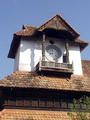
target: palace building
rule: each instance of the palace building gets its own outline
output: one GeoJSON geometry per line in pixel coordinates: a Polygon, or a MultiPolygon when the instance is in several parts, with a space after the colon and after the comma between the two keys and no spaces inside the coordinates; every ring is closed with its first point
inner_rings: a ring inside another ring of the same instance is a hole
{"type": "MultiPolygon", "coordinates": [[[[8,55],[8,58],[10,58],[14,59],[14,72],[10,75],[0,80],[0,120],[71,120],[70,116],[67,115],[68,112],[71,111],[71,107],[73,104],[73,98],[78,99],[83,96],[85,95],[89,97],[90,97],[90,61],[85,60],[81,60],[81,52],[86,48],[88,44],[86,41],[82,40],[79,38],[80,34],[73,29],[59,14],[58,14],[40,26],[36,27],[37,26],[31,26],[25,25],[23,26],[21,31],[17,32],[13,35],[13,38],[8,55]]],[[[85,109],[85,105],[80,105],[80,104],[76,106],[82,110],[86,110],[87,107],[88,109],[87,113],[90,110],[86,104],[86,108],[85,109]]]]}

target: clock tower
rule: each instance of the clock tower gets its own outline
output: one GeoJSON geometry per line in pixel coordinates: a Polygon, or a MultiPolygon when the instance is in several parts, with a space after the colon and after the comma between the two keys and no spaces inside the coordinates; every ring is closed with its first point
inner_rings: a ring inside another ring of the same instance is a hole
{"type": "Polygon", "coordinates": [[[13,40],[11,46],[8,56],[10,58],[14,58],[14,72],[18,70],[21,71],[31,71],[44,72],[46,71],[54,73],[56,72],[60,74],[66,74],[70,75],[73,74],[77,75],[81,75],[83,74],[82,71],[81,56],[80,54],[83,49],[89,44],[79,39],[79,34],[58,14],[52,18],[48,21],[42,25],[38,27],[27,26],[27,25],[22,27],[24,28],[20,31],[14,34],[13,40]]]}

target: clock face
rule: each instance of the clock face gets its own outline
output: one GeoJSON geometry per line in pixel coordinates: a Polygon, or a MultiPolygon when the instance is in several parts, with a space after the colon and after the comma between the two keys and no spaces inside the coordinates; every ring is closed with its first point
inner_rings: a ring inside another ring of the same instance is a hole
{"type": "Polygon", "coordinates": [[[61,55],[61,51],[57,46],[53,45],[50,45],[46,47],[46,51],[47,51],[49,55],[49,60],[51,57],[52,61],[57,61],[58,59],[61,55]]]}
{"type": "Polygon", "coordinates": [[[58,57],[58,53],[56,49],[51,48],[47,51],[49,54],[53,59],[54,60],[56,60],[58,57]]]}

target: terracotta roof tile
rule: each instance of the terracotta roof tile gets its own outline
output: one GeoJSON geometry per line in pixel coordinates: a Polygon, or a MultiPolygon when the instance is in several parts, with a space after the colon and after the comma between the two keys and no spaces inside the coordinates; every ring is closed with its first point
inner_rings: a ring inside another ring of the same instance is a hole
{"type": "Polygon", "coordinates": [[[0,112],[1,116],[0,114],[0,120],[12,120],[10,119],[17,120],[71,120],[71,119],[67,114],[67,112],[59,111],[52,111],[38,110],[29,110],[15,109],[5,109],[1,111],[0,112]]]}
{"type": "Polygon", "coordinates": [[[27,25],[23,25],[22,29],[29,29],[29,30],[38,28],[39,27],[27,25]]]}
{"type": "MultiPolygon", "coordinates": [[[[35,33],[39,28],[35,26],[23,25],[23,29],[22,30],[15,33],[17,36],[33,36],[35,33]]],[[[83,44],[81,43],[86,43],[88,46],[88,43],[84,40],[82,40],[78,38],[73,42],[79,43],[83,44]]]]}
{"type": "Polygon", "coordinates": [[[86,76],[90,77],[90,61],[88,60],[82,60],[82,65],[84,76],[86,76]]]}
{"type": "MultiPolygon", "coordinates": [[[[45,110],[47,111],[43,110],[30,110],[16,109],[2,109],[4,110],[0,111],[0,120],[72,120],[70,116],[67,115],[67,112],[63,111],[49,111],[45,110]]],[[[90,113],[87,114],[88,120],[89,120],[90,116],[90,113]]],[[[75,115],[75,113],[72,114],[75,115]]]]}
{"type": "Polygon", "coordinates": [[[0,87],[12,87],[27,88],[37,88],[52,89],[63,90],[82,91],[86,91],[90,92],[90,61],[89,62],[83,61],[82,64],[83,62],[83,66],[84,76],[74,76],[73,74],[70,80],[67,80],[67,78],[55,77],[56,76],[51,77],[53,76],[41,76],[36,73],[30,72],[17,71],[9,76],[5,78],[0,81],[0,87]],[[86,73],[85,69],[89,70],[86,73]],[[89,65],[87,65],[88,63],[89,65]]]}
{"type": "Polygon", "coordinates": [[[26,25],[24,25],[22,30],[15,33],[15,35],[20,36],[30,36],[34,35],[36,30],[37,30],[37,27],[30,26],[26,25]]]}

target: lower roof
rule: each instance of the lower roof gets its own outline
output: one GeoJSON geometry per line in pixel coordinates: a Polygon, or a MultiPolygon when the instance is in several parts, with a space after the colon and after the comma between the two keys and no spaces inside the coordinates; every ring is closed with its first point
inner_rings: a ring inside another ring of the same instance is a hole
{"type": "MultiPolygon", "coordinates": [[[[0,120],[72,120],[72,119],[68,114],[68,112],[60,111],[52,111],[46,110],[48,111],[42,110],[32,110],[18,109],[2,109],[4,110],[0,111],[0,120]]],[[[87,114],[88,120],[89,120],[90,116],[90,113],[87,114]]],[[[75,113],[73,113],[71,114],[75,115],[75,113]]]]}
{"type": "Polygon", "coordinates": [[[16,109],[5,109],[1,111],[0,112],[0,120],[71,120],[71,119],[67,114],[67,112],[59,111],[52,111],[38,110],[30,110],[16,109]]]}
{"type": "MultiPolygon", "coordinates": [[[[62,111],[58,111],[44,110],[33,110],[27,109],[29,110],[21,109],[2,109],[4,110],[0,111],[0,120],[72,120],[72,119],[68,114],[68,112],[62,111]]],[[[89,120],[90,116],[90,113],[87,113],[87,116],[88,120],[89,120]]],[[[75,113],[71,113],[74,115],[75,115],[75,113]]]]}
{"type": "Polygon", "coordinates": [[[32,72],[16,71],[16,72],[1,80],[0,81],[0,88],[4,87],[5,88],[9,87],[20,88],[37,88],[46,89],[61,90],[79,91],[83,91],[90,92],[90,61],[82,61],[83,70],[83,74],[85,75],[82,76],[78,76],[72,75],[70,80],[69,80],[65,77],[63,78],[59,76],[49,76],[43,75],[43,76],[33,72],[32,72]]]}

